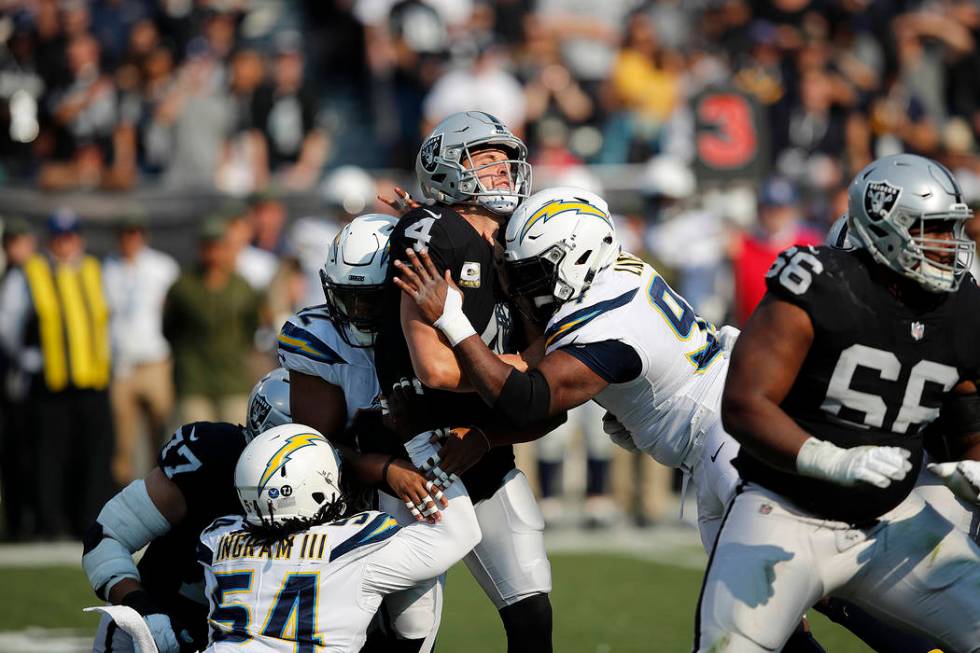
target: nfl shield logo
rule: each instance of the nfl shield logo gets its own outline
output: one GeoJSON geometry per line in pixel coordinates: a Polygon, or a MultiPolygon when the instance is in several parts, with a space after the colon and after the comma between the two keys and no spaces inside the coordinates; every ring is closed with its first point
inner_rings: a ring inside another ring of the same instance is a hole
{"type": "Polygon", "coordinates": [[[879,182],[871,182],[866,185],[864,196],[864,208],[869,217],[874,221],[878,221],[887,217],[893,210],[902,191],[902,189],[885,181],[879,182]]]}
{"type": "Polygon", "coordinates": [[[423,168],[429,172],[434,172],[438,166],[434,158],[439,155],[443,138],[443,134],[438,134],[425,142],[420,151],[420,162],[423,168]]]}
{"type": "Polygon", "coordinates": [[[911,327],[911,335],[914,340],[918,341],[922,339],[924,335],[924,324],[920,322],[912,322],[911,327]]]}

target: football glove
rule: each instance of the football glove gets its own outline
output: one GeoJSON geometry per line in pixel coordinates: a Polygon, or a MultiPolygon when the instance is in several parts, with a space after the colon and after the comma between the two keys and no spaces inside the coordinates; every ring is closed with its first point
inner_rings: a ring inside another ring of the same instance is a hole
{"type": "Polygon", "coordinates": [[[797,470],[800,474],[851,487],[861,481],[884,489],[893,482],[903,480],[913,466],[909,463],[910,452],[904,448],[877,446],[862,446],[846,449],[838,447],[830,442],[811,437],[801,447],[796,460],[797,470]]]}
{"type": "Polygon", "coordinates": [[[616,445],[630,452],[636,452],[638,449],[629,432],[612,413],[607,411],[602,418],[602,425],[604,431],[616,445]]]}
{"type": "Polygon", "coordinates": [[[963,460],[958,462],[932,463],[927,466],[928,470],[942,479],[945,484],[959,497],[972,504],[980,504],[980,461],[970,460],[963,460]]]}
{"type": "Polygon", "coordinates": [[[161,612],[155,605],[145,590],[137,590],[129,593],[122,599],[122,604],[132,608],[142,615],[150,630],[159,653],[179,653],[183,650],[187,650],[192,638],[186,630],[180,627],[176,627],[169,616],[161,612]]]}

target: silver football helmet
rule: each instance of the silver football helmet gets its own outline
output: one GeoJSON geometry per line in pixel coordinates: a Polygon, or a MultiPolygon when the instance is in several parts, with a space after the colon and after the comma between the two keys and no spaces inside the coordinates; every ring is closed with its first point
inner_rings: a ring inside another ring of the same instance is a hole
{"type": "Polygon", "coordinates": [[[949,170],[935,161],[911,154],[899,154],[881,158],[866,166],[856,177],[849,188],[848,201],[850,237],[856,246],[867,249],[877,262],[917,282],[929,292],[953,292],[958,288],[971,265],[976,245],[965,233],[965,223],[974,216],[964,201],[961,188],[949,170]]]}
{"type": "Polygon", "coordinates": [[[453,114],[441,121],[423,143],[416,160],[417,179],[423,193],[428,198],[443,204],[475,204],[501,216],[509,216],[531,191],[531,167],[527,160],[527,149],[524,143],[493,115],[478,111],[468,111],[453,114]],[[506,163],[509,179],[509,188],[486,188],[480,180],[481,173],[486,169],[506,163]],[[499,148],[509,153],[510,159],[473,167],[472,154],[477,150],[489,147],[499,148]]]}
{"type": "Polygon", "coordinates": [[[253,388],[249,397],[245,430],[247,441],[250,441],[261,432],[292,421],[290,410],[290,393],[288,372],[282,368],[276,368],[260,379],[253,388]]]}

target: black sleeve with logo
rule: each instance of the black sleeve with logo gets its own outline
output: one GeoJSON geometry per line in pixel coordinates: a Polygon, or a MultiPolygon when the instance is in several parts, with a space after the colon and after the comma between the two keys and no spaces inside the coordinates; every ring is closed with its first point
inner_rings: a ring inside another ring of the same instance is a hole
{"type": "Polygon", "coordinates": [[[866,445],[903,447],[912,453],[913,470],[901,481],[881,489],[862,483],[850,488],[774,469],[742,449],[735,463],[743,478],[772,489],[819,516],[856,524],[869,523],[897,505],[911,492],[922,458],[922,429],[936,418],[948,393],[967,372],[972,357],[963,335],[966,322],[957,318],[959,295],[912,290],[901,294],[889,289],[889,278],[894,285],[895,277],[861,250],[850,252],[821,247],[789,249],[777,258],[767,276],[768,297],[796,304],[808,313],[814,329],[814,339],[796,379],[780,406],[809,434],[844,448],[866,445]]]}
{"type": "Polygon", "coordinates": [[[138,566],[143,584],[157,605],[180,620],[197,638],[200,633],[207,642],[207,607],[190,600],[187,596],[203,590],[203,571],[195,556],[198,539],[202,530],[217,517],[230,514],[239,514],[241,510],[234,484],[234,471],[238,458],[246,443],[242,426],[226,423],[198,422],[181,426],[162,448],[157,459],[157,465],[180,490],[188,507],[184,520],[148,546],[138,566]]]}
{"type": "MultiPolygon", "coordinates": [[[[464,219],[449,207],[433,206],[413,210],[400,220],[390,238],[391,258],[405,260],[405,249],[427,247],[433,261],[441,273],[448,269],[463,294],[463,309],[473,327],[490,348],[499,353],[511,351],[511,323],[510,310],[497,279],[492,246],[464,219]]],[[[492,410],[474,393],[456,393],[426,389],[411,412],[415,417],[411,430],[415,433],[448,426],[490,426],[502,423],[492,410]]],[[[415,377],[408,348],[401,328],[400,315],[401,291],[390,281],[397,269],[391,266],[384,296],[384,318],[375,349],[375,361],[382,393],[387,394],[399,379],[415,377]]],[[[488,497],[497,489],[503,476],[515,466],[512,447],[497,447],[462,477],[474,501],[488,497]]]]}

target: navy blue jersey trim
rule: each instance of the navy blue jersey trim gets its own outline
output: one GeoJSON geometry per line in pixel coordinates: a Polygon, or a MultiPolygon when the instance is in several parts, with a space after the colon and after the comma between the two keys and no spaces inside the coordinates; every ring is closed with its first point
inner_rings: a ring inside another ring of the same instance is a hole
{"type": "Polygon", "coordinates": [[[583,344],[572,344],[562,347],[561,351],[565,352],[579,360],[608,383],[625,383],[635,379],[642,373],[642,361],[632,346],[618,340],[607,340],[598,342],[583,344]]]}

